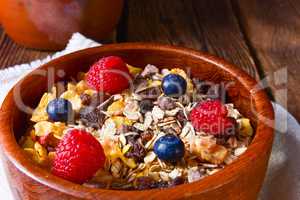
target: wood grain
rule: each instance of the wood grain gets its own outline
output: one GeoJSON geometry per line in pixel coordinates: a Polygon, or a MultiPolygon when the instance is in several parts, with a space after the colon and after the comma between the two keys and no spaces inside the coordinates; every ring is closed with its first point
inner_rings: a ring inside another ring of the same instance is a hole
{"type": "Polygon", "coordinates": [[[243,25],[244,31],[253,51],[259,62],[260,66],[265,73],[265,76],[268,77],[267,82],[271,87],[277,102],[284,106],[300,121],[300,105],[299,107],[300,97],[299,93],[300,89],[300,7],[300,0],[273,0],[269,1],[253,0],[234,0],[235,7],[238,12],[241,21],[243,25]]]}
{"type": "Polygon", "coordinates": [[[50,52],[42,51],[27,49],[26,48],[15,43],[7,36],[1,27],[0,28],[0,69],[15,65],[16,64],[20,64],[29,62],[34,60],[37,59],[43,58],[52,53],[50,52]]]}
{"type": "Polygon", "coordinates": [[[132,42],[139,41],[145,41],[158,42],[188,47],[209,52],[219,56],[241,67],[254,77],[258,79],[258,72],[245,42],[235,15],[232,10],[231,2],[228,0],[194,0],[182,1],[164,0],[165,1],[157,0],[148,1],[142,0],[128,0],[128,27],[124,34],[126,35],[126,41],[132,42]]]}
{"type": "Polygon", "coordinates": [[[8,171],[16,197],[20,194],[28,200],[32,198],[41,200],[60,199],[93,199],[97,200],[124,199],[193,199],[210,200],[214,199],[231,200],[253,200],[257,199],[265,174],[272,145],[274,131],[273,126],[274,113],[271,104],[263,90],[252,92],[257,82],[242,70],[216,57],[188,49],[152,44],[128,44],[106,45],[71,54],[57,59],[39,68],[38,70],[53,68],[65,71],[67,77],[73,76],[78,72],[86,69],[96,60],[104,56],[111,55],[121,56],[129,65],[144,67],[148,62],[158,66],[181,67],[192,72],[194,77],[215,82],[230,83],[227,92],[231,100],[244,116],[248,117],[254,123],[255,131],[255,136],[247,151],[237,158],[234,162],[218,172],[201,180],[192,183],[164,189],[155,189],[139,191],[125,191],[98,189],[93,189],[69,182],[55,176],[33,163],[16,142],[16,138],[20,138],[27,126],[26,114],[18,108],[18,103],[15,99],[17,91],[24,104],[30,106],[36,105],[44,92],[48,81],[48,77],[31,73],[10,92],[4,102],[0,112],[0,141],[4,153],[8,160],[8,171]]]}

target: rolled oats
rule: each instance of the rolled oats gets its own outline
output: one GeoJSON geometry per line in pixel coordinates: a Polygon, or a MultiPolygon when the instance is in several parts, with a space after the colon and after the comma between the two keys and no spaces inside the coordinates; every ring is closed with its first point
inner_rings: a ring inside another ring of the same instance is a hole
{"type": "Polygon", "coordinates": [[[44,94],[32,115],[31,120],[35,125],[20,139],[20,144],[26,153],[38,164],[49,167],[55,157],[55,147],[66,133],[71,129],[82,129],[88,131],[102,144],[106,157],[105,167],[98,171],[94,177],[85,184],[94,187],[103,187],[117,189],[144,189],[173,186],[184,183],[194,182],[223,169],[226,165],[230,164],[246,151],[254,133],[250,120],[242,116],[232,103],[225,104],[228,116],[236,121],[237,127],[235,134],[226,137],[213,135],[202,131],[196,131],[189,119],[189,115],[193,108],[200,102],[208,100],[214,95],[220,96],[220,85],[213,86],[199,80],[192,80],[184,70],[178,68],[160,70],[152,65],[147,65],[144,70],[128,65],[127,66],[133,77],[133,91],[127,89],[118,94],[109,96],[102,92],[96,91],[88,87],[83,73],[78,83],[68,83],[67,89],[59,96],[70,101],[76,114],[74,124],[57,122],[50,122],[46,109],[49,102],[56,98],[57,92],[55,87],[49,92],[44,94]],[[154,145],[161,137],[170,134],[174,135],[183,142],[185,150],[184,157],[174,163],[161,160],[155,152],[154,145]],[[186,80],[187,86],[186,93],[177,98],[172,98],[165,95],[161,86],[164,76],[171,73],[181,75],[186,80]]]}

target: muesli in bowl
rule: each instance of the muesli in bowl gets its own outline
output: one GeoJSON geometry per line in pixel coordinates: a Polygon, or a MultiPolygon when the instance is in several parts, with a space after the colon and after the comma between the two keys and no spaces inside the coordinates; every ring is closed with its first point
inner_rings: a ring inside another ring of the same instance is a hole
{"type": "Polygon", "coordinates": [[[77,79],[66,83],[57,83],[50,92],[45,93],[30,118],[31,127],[19,142],[26,153],[39,165],[49,170],[53,174],[62,178],[88,187],[113,189],[134,190],[171,187],[177,185],[197,181],[222,169],[233,161],[246,150],[251,141],[253,134],[253,129],[249,119],[242,116],[232,103],[226,102],[226,92],[221,84],[214,84],[192,77],[184,70],[177,68],[160,70],[149,63],[144,69],[133,67],[125,63],[120,57],[110,56],[101,59],[90,67],[87,73],[79,73],[77,79]]]}

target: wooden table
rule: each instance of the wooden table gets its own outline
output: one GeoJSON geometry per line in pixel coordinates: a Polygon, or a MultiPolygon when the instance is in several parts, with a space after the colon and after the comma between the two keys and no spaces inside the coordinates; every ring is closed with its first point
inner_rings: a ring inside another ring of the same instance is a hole
{"type": "MultiPolygon", "coordinates": [[[[117,42],[134,42],[138,41],[149,42],[158,42],[184,46],[204,51],[220,56],[242,68],[265,85],[270,96],[289,110],[296,118],[300,121],[300,97],[299,93],[300,87],[300,0],[294,0],[149,0],[128,0],[125,7],[123,16],[117,31],[117,42]]],[[[52,53],[27,49],[14,43],[0,28],[0,68],[31,61],[35,59],[42,58],[52,53]]]]}

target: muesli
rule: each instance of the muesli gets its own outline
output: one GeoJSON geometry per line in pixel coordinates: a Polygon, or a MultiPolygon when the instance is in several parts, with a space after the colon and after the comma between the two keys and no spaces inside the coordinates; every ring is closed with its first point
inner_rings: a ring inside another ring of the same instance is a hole
{"type": "Polygon", "coordinates": [[[125,63],[120,57],[110,56],[101,59],[93,65],[87,73],[79,73],[77,82],[68,82],[64,91],[59,91],[56,84],[51,91],[44,94],[30,119],[32,125],[24,136],[20,139],[20,144],[34,162],[50,171],[55,175],[78,184],[82,184],[88,187],[99,188],[132,190],[137,189],[163,188],[197,181],[217,172],[232,162],[246,150],[251,141],[253,130],[249,119],[242,116],[233,104],[224,101],[220,84],[210,84],[195,77],[191,78],[183,69],[176,68],[170,69],[160,69],[150,64],[143,69],[133,67],[125,63]]]}

